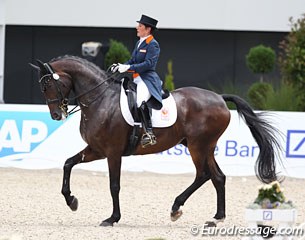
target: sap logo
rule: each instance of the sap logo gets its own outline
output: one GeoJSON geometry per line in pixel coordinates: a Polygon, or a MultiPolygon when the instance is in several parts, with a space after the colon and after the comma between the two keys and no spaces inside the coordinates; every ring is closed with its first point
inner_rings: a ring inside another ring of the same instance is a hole
{"type": "Polygon", "coordinates": [[[286,157],[295,158],[305,158],[305,131],[303,130],[288,130],[287,133],[286,152],[286,157]]]}
{"type": "Polygon", "coordinates": [[[4,148],[12,148],[16,152],[30,152],[31,148],[31,144],[34,143],[40,142],[47,137],[48,131],[46,124],[40,121],[30,120],[25,120],[22,122],[21,133],[19,133],[16,121],[14,120],[5,120],[1,127],[0,134],[0,140],[1,144],[0,147],[0,151],[4,148]]]}
{"type": "Polygon", "coordinates": [[[61,123],[56,122],[51,120],[48,112],[0,112],[0,157],[18,153],[29,153],[48,137],[51,133],[59,127],[61,123]]]}

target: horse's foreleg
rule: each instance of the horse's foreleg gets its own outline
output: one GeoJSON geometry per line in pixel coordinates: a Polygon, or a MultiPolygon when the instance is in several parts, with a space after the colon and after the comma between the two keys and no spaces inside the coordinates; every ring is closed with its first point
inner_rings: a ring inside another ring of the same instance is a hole
{"type": "Polygon", "coordinates": [[[110,184],[110,190],[112,198],[113,204],[113,212],[111,216],[100,224],[100,226],[113,226],[113,222],[114,223],[119,221],[121,217],[119,199],[120,184],[121,166],[121,157],[108,157],[109,176],[110,184]]]}
{"type": "Polygon", "coordinates": [[[91,150],[89,146],[88,145],[85,149],[72,157],[66,160],[66,161],[63,168],[63,176],[62,191],[61,191],[65,198],[67,204],[71,209],[72,211],[76,211],[78,207],[78,202],[77,198],[72,195],[71,197],[70,183],[71,169],[77,164],[81,162],[89,162],[98,159],[98,158],[91,150]]]}
{"type": "Polygon", "coordinates": [[[64,170],[63,177],[62,191],[61,191],[65,198],[67,204],[71,209],[72,211],[76,211],[78,207],[78,199],[73,196],[71,196],[70,185],[70,177],[72,168],[81,161],[81,154],[79,153],[66,160],[63,170],[64,170]]]}

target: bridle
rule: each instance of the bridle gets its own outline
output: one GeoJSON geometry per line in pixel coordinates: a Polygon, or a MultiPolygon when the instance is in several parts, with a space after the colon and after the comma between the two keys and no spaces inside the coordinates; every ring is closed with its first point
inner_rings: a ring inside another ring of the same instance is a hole
{"type": "MultiPolygon", "coordinates": [[[[79,106],[77,102],[77,104],[72,110],[68,111],[68,109],[69,101],[78,99],[79,98],[86,95],[87,94],[99,87],[110,80],[114,80],[110,83],[114,83],[120,73],[118,72],[113,73],[103,81],[85,92],[71,98],[66,98],[62,92],[61,88],[60,90],[59,82],[62,82],[60,77],[53,69],[49,63],[45,63],[43,64],[45,68],[49,73],[46,74],[41,77],[39,81],[41,90],[44,93],[50,85],[50,82],[53,81],[56,87],[57,93],[57,98],[53,99],[47,99],[45,103],[49,104],[58,102],[60,104],[58,106],[61,110],[63,114],[67,117],[80,110],[82,109],[80,109],[74,110],[79,106]]],[[[106,89],[98,96],[98,97],[91,101],[87,104],[82,104],[82,106],[87,107],[92,103],[98,99],[104,93],[106,89]]]]}
{"type": "Polygon", "coordinates": [[[69,114],[68,113],[68,109],[69,99],[65,97],[59,85],[60,80],[61,80],[59,75],[56,73],[54,71],[51,66],[47,63],[44,63],[44,67],[50,72],[41,77],[39,81],[41,90],[44,93],[50,85],[50,82],[53,81],[56,87],[57,93],[57,98],[53,99],[46,99],[46,103],[49,104],[58,102],[59,104],[58,106],[64,114],[66,118],[69,114]]]}

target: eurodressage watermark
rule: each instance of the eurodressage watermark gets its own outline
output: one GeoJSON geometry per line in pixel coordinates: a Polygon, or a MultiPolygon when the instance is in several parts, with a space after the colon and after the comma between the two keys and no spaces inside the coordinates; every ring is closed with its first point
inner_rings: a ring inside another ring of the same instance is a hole
{"type": "Polygon", "coordinates": [[[214,236],[243,236],[247,237],[256,236],[261,236],[265,238],[271,235],[274,236],[291,236],[300,237],[305,236],[305,223],[303,223],[298,226],[282,228],[277,230],[275,227],[265,227],[259,226],[255,228],[246,227],[238,226],[233,225],[229,227],[208,227],[208,224],[199,225],[197,224],[192,225],[190,229],[190,233],[194,236],[201,236],[205,237],[214,236]]]}

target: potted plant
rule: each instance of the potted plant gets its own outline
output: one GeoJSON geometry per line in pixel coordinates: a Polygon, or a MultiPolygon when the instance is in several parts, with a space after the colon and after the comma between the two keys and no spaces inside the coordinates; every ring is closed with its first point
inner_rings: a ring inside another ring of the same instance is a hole
{"type": "Polygon", "coordinates": [[[246,210],[246,219],[249,223],[249,226],[257,226],[255,227],[261,231],[257,231],[265,234],[264,238],[271,238],[276,234],[277,230],[275,227],[265,223],[268,222],[281,222],[281,228],[291,226],[295,223],[296,219],[296,210],[294,206],[291,201],[286,201],[284,194],[284,189],[280,185],[278,181],[273,182],[260,186],[258,190],[258,194],[254,201],[246,210]]]}

